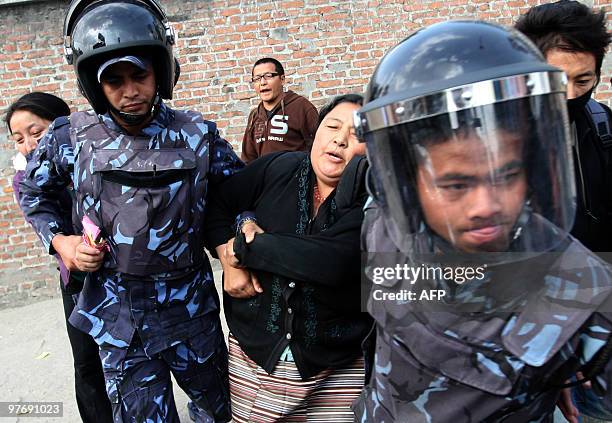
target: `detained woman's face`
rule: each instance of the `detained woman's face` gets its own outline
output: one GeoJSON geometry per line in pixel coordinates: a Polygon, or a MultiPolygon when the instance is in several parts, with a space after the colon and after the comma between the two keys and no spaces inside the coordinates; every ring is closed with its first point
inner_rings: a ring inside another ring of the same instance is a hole
{"type": "Polygon", "coordinates": [[[9,126],[12,133],[12,138],[15,142],[16,148],[21,154],[25,156],[34,150],[37,146],[39,141],[47,132],[50,121],[40,117],[35,114],[25,110],[18,110],[13,113],[9,122],[9,126]]]}
{"type": "Polygon", "coordinates": [[[312,166],[318,182],[330,187],[336,186],[346,166],[355,155],[365,155],[365,144],[359,142],[355,134],[353,112],[361,108],[357,103],[344,102],[339,104],[327,114],[317,130],[310,155],[312,166]]]}

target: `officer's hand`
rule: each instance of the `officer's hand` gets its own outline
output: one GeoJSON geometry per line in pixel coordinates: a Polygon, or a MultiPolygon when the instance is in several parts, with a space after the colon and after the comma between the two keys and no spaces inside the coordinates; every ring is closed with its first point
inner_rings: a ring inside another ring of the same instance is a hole
{"type": "Polygon", "coordinates": [[[229,267],[224,272],[223,276],[224,280],[224,291],[228,293],[231,296],[237,298],[249,298],[263,292],[253,273],[246,269],[240,269],[229,267]]]}
{"type": "MultiPolygon", "coordinates": [[[[581,384],[584,389],[590,389],[592,388],[592,384],[590,380],[588,380],[581,384]]],[[[578,380],[579,381],[584,379],[584,376],[582,372],[578,371],[577,373],[576,371],[576,380],[578,380]]]]}
{"type": "Polygon", "coordinates": [[[52,240],[52,245],[55,250],[68,270],[74,271],[77,270],[91,272],[99,269],[103,261],[104,253],[82,243],[82,237],[77,235],[68,235],[57,234],[52,240]]]}
{"type": "Polygon", "coordinates": [[[233,243],[233,239],[226,244],[215,247],[223,268],[223,281],[224,291],[233,297],[240,298],[248,298],[264,292],[255,274],[244,268],[235,267],[228,262],[235,259],[232,255],[233,251],[232,247],[233,243]],[[227,253],[229,249],[232,253],[227,253]]]}
{"type": "Polygon", "coordinates": [[[256,272],[251,271],[250,273],[251,281],[253,288],[257,293],[263,293],[263,289],[255,273],[256,272]]]}
{"type": "Polygon", "coordinates": [[[241,231],[245,236],[245,240],[247,244],[251,243],[254,239],[256,234],[261,234],[265,231],[253,221],[249,220],[244,223],[241,227],[241,231]]]}
{"type": "Polygon", "coordinates": [[[573,403],[571,396],[571,388],[565,388],[561,390],[559,399],[557,401],[557,405],[560,410],[565,418],[569,423],[578,423],[579,421],[578,417],[580,415],[578,410],[573,403]]]}
{"type": "Polygon", "coordinates": [[[222,253],[224,261],[230,266],[238,269],[243,268],[235,254],[233,247],[234,242],[235,238],[232,238],[226,243],[222,253]]]}
{"type": "Polygon", "coordinates": [[[76,253],[75,262],[78,270],[85,272],[93,272],[99,269],[102,265],[104,257],[104,251],[100,251],[97,249],[87,245],[81,242],[76,249],[76,253]]]}

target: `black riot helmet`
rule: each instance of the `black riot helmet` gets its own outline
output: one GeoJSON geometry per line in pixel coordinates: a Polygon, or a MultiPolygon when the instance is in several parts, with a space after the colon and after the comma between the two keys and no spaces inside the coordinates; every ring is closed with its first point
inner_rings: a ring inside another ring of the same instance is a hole
{"type": "Polygon", "coordinates": [[[113,58],[128,55],[151,57],[158,87],[158,96],[170,100],[179,71],[178,64],[173,55],[173,46],[175,42],[174,32],[162,8],[156,0],[72,0],[64,21],[64,44],[66,60],[69,64],[73,64],[78,81],[79,88],[97,113],[105,113],[109,106],[97,79],[98,70],[101,64],[113,58]]]}
{"type": "Polygon", "coordinates": [[[385,55],[373,74],[366,95],[366,103],[355,115],[356,132],[366,143],[371,169],[369,184],[374,197],[382,209],[387,231],[398,249],[408,255],[437,252],[485,253],[491,263],[511,262],[522,254],[537,254],[553,249],[565,239],[573,221],[575,195],[565,101],[565,75],[557,69],[548,65],[536,47],[519,32],[489,23],[473,21],[452,21],[433,25],[409,36],[385,55]]]}

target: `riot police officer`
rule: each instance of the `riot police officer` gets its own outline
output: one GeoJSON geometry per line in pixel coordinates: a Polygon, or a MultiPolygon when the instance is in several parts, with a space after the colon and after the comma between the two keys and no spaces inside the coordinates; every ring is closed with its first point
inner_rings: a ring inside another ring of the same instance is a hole
{"type": "Polygon", "coordinates": [[[106,1],[74,0],[69,6],[64,27],[66,58],[74,67],[80,89],[94,110],[74,113],[67,119],[56,120],[36,151],[26,171],[21,207],[49,251],[59,253],[68,268],[90,272],[70,322],[98,342],[115,421],[179,421],[172,394],[171,373],[197,407],[199,421],[226,421],[230,420],[226,349],[219,320],[219,303],[201,234],[208,184],[215,184],[243,166],[228,143],[219,136],[216,126],[198,113],[171,109],[161,99],[170,99],[180,70],[173,55],[174,33],[160,5],[154,0],[130,0],[106,1]],[[75,191],[73,222],[84,222],[87,244],[78,236],[65,235],[61,217],[64,212],[55,201],[57,193],[72,183],[75,191]]]}
{"type": "Polygon", "coordinates": [[[366,105],[357,113],[356,124],[366,143],[371,166],[370,183],[373,201],[367,206],[363,233],[369,257],[366,269],[373,282],[368,294],[368,310],[376,320],[376,350],[371,378],[355,409],[361,421],[423,421],[438,422],[549,421],[566,378],[583,369],[601,392],[609,382],[609,351],[604,346],[612,330],[611,306],[612,273],[606,265],[569,235],[575,209],[575,194],[569,149],[564,75],[546,63],[537,49],[519,32],[484,22],[460,21],[437,24],[417,32],[389,51],[375,70],[368,88],[366,105]]]}

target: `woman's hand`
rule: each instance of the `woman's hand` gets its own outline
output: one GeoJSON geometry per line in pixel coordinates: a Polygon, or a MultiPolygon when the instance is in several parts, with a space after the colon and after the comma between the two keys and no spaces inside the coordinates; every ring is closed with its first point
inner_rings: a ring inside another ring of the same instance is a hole
{"type": "Polygon", "coordinates": [[[252,220],[248,220],[241,226],[240,230],[245,236],[245,240],[247,244],[251,243],[254,239],[256,234],[260,234],[264,233],[264,230],[258,226],[256,222],[252,220]]]}
{"type": "Polygon", "coordinates": [[[82,237],[77,235],[65,235],[59,234],[53,237],[52,244],[54,249],[59,255],[67,269],[73,271],[93,272],[99,269],[102,265],[105,252],[89,246],[82,242],[82,237]]]}

